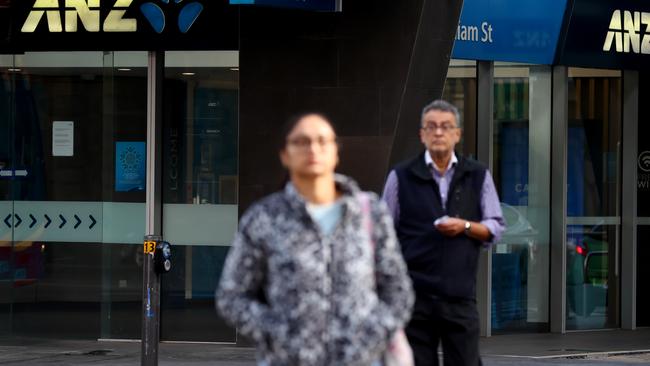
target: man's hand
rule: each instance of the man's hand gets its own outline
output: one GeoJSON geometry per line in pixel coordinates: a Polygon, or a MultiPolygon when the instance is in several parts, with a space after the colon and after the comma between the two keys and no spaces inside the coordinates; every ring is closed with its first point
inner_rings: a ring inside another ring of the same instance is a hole
{"type": "Polygon", "coordinates": [[[436,226],[437,230],[441,232],[444,235],[450,237],[454,237],[464,232],[465,230],[465,226],[466,220],[461,219],[457,218],[448,218],[436,226]]]}
{"type": "Polygon", "coordinates": [[[465,232],[465,224],[467,220],[456,218],[446,218],[436,225],[437,230],[447,237],[454,237],[464,233],[471,238],[476,239],[482,242],[486,242],[492,239],[492,234],[486,226],[478,222],[471,222],[471,229],[467,232],[465,232]]]}

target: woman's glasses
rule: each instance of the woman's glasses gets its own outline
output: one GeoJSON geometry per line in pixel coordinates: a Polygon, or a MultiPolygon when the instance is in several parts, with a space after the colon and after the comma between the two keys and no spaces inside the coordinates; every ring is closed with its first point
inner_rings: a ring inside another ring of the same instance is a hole
{"type": "Polygon", "coordinates": [[[336,138],[332,137],[326,137],[320,136],[313,139],[306,136],[299,136],[287,140],[287,144],[290,146],[300,150],[306,150],[310,148],[314,143],[318,148],[323,149],[331,146],[336,143],[336,138]]]}

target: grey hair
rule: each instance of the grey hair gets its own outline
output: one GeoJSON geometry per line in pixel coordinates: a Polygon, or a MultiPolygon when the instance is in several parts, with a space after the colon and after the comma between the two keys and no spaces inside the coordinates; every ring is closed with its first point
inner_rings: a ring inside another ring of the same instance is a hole
{"type": "Polygon", "coordinates": [[[461,121],[460,114],[456,106],[442,99],[438,99],[426,105],[422,111],[420,124],[424,119],[425,115],[429,112],[433,110],[452,113],[455,116],[457,128],[462,126],[461,121]]]}

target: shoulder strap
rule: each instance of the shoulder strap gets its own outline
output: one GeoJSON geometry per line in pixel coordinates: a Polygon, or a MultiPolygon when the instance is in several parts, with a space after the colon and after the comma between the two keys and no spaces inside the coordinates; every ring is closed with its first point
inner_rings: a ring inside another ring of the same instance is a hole
{"type": "Polygon", "coordinates": [[[375,247],[375,243],[373,237],[373,225],[371,217],[370,202],[370,198],[368,194],[364,192],[360,192],[357,196],[361,209],[362,217],[362,222],[363,226],[367,232],[369,239],[373,249],[373,251],[375,247]]]}

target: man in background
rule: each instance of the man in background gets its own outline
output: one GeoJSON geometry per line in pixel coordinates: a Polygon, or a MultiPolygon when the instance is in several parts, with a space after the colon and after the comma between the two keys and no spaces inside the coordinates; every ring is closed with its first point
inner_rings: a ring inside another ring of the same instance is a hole
{"type": "Polygon", "coordinates": [[[487,168],[477,161],[457,155],[453,150],[461,137],[459,112],[455,106],[443,100],[437,100],[423,108],[420,124],[420,139],[426,149],[414,158],[399,164],[390,172],[382,195],[391,210],[402,249],[416,293],[416,301],[412,318],[405,330],[412,348],[417,366],[438,365],[438,346],[441,342],[445,365],[480,366],[479,341],[480,324],[476,304],[476,279],[479,255],[482,248],[498,240],[504,229],[504,222],[494,182],[487,168]]]}

